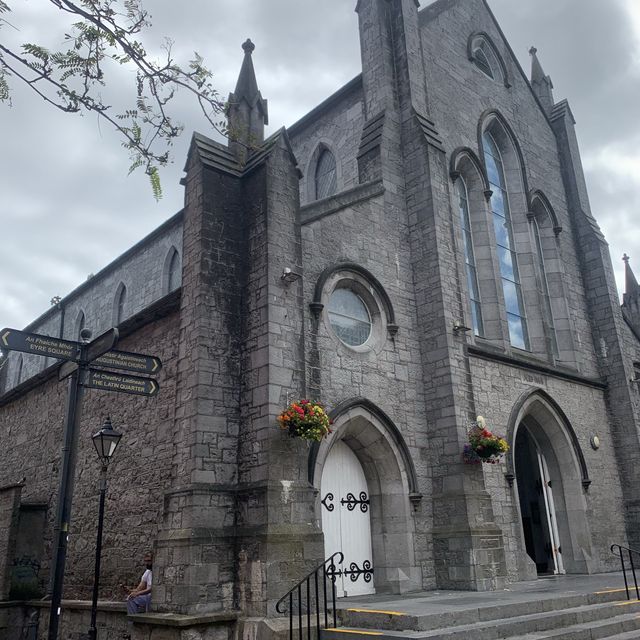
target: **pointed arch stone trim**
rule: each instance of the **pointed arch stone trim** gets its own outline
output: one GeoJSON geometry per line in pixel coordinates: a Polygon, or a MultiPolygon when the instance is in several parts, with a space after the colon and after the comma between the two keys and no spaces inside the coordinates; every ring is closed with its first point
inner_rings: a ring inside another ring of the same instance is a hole
{"type": "Polygon", "coordinates": [[[320,158],[325,151],[330,153],[335,161],[336,169],[336,192],[322,199],[333,197],[341,191],[342,179],[342,169],[336,147],[335,142],[329,138],[325,137],[321,137],[316,143],[306,165],[306,169],[303,175],[305,179],[306,204],[310,204],[319,200],[317,192],[316,173],[320,158]]]}
{"type": "Polygon", "coordinates": [[[324,307],[322,300],[322,294],[325,286],[329,278],[335,273],[339,271],[350,271],[359,275],[366,280],[372,285],[382,302],[387,321],[387,330],[393,335],[397,334],[398,326],[396,322],[395,314],[391,300],[384,287],[372,273],[362,266],[356,263],[350,262],[338,262],[326,268],[320,275],[316,283],[314,291],[313,299],[309,306],[316,319],[324,307]]]}
{"type": "Polygon", "coordinates": [[[482,165],[486,176],[486,168],[483,151],[484,147],[482,138],[483,134],[487,127],[487,123],[494,119],[503,127],[513,146],[519,161],[524,193],[527,201],[527,209],[531,210],[530,190],[528,180],[526,166],[523,153],[517,137],[511,126],[499,110],[491,108],[484,111],[481,115],[478,122],[477,131],[478,147],[482,161],[482,165]]]}
{"type": "Polygon", "coordinates": [[[172,244],[165,255],[162,272],[162,295],[169,295],[172,291],[181,287],[182,279],[182,256],[175,244],[172,244]],[[180,284],[175,289],[171,289],[170,286],[171,267],[174,257],[177,257],[180,274],[180,284]]]}
{"type": "Polygon", "coordinates": [[[506,65],[502,56],[495,45],[491,37],[485,31],[476,31],[471,33],[467,42],[467,54],[469,61],[474,62],[473,49],[473,44],[476,39],[481,38],[485,40],[495,56],[501,71],[504,85],[507,89],[511,87],[506,65]]]}
{"type": "MultiPolygon", "coordinates": [[[[329,412],[329,416],[334,422],[341,416],[355,408],[361,408],[373,415],[384,429],[397,448],[400,453],[407,477],[410,500],[415,501],[421,497],[418,487],[417,475],[414,463],[403,436],[389,416],[373,402],[363,397],[356,397],[340,403],[329,412]]],[[[314,442],[309,452],[308,463],[308,481],[314,486],[316,463],[321,443],[314,442]]]]}
{"type": "Polygon", "coordinates": [[[485,166],[476,153],[471,148],[462,146],[456,148],[450,156],[449,169],[450,176],[454,184],[461,175],[461,173],[458,168],[460,161],[463,157],[467,157],[468,159],[477,171],[482,180],[484,192],[490,191],[490,187],[485,166]]]}
{"type": "Polygon", "coordinates": [[[559,221],[554,209],[545,193],[539,189],[534,189],[529,192],[528,197],[532,208],[536,200],[540,201],[543,206],[548,213],[553,225],[553,230],[556,237],[562,232],[563,228],[559,221]]]}
{"type": "Polygon", "coordinates": [[[559,426],[563,429],[571,445],[579,466],[582,485],[586,491],[592,482],[589,475],[584,455],[576,434],[568,418],[562,409],[550,394],[539,388],[534,388],[523,392],[514,405],[510,415],[507,430],[506,439],[512,448],[506,457],[507,470],[505,476],[515,476],[515,469],[513,455],[514,438],[523,407],[538,397],[549,406],[558,419],[559,426]]]}

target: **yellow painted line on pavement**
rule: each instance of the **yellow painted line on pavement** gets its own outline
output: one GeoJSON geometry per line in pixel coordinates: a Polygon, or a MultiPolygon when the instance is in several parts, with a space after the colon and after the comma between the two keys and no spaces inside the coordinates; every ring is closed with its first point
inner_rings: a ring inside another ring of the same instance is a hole
{"type": "Polygon", "coordinates": [[[636,604],[640,604],[640,601],[636,600],[633,600],[629,601],[625,601],[617,603],[615,603],[615,606],[624,606],[636,604]]]}
{"type": "Polygon", "coordinates": [[[375,636],[380,636],[384,635],[382,632],[353,630],[346,629],[332,628],[327,628],[326,631],[350,634],[366,635],[375,636]]]}
{"type": "Polygon", "coordinates": [[[627,590],[624,588],[619,588],[617,589],[612,589],[595,592],[593,593],[596,595],[612,593],[624,592],[627,590]]]}
{"type": "Polygon", "coordinates": [[[394,616],[404,616],[408,614],[402,612],[382,610],[378,610],[357,608],[351,608],[346,611],[353,612],[357,612],[379,614],[384,614],[394,616]]]}

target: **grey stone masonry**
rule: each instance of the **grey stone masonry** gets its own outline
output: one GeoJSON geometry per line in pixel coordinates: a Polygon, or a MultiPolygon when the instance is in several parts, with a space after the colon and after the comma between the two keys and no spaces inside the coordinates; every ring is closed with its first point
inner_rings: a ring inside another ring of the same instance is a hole
{"type": "Polygon", "coordinates": [[[0,601],[9,599],[11,584],[12,566],[14,559],[14,551],[16,540],[22,483],[0,487],[0,601]]]}
{"type": "Polygon", "coordinates": [[[367,114],[386,109],[382,172],[387,207],[406,211],[423,369],[423,383],[428,412],[428,427],[432,466],[433,539],[436,583],[441,588],[491,589],[501,586],[506,576],[502,536],[494,521],[490,497],[484,488],[484,479],[479,469],[462,465],[460,455],[468,422],[475,411],[468,389],[468,365],[465,361],[464,346],[450,329],[460,314],[460,288],[449,216],[448,174],[445,155],[426,138],[416,112],[428,118],[424,80],[416,71],[415,61],[420,59],[417,9],[413,1],[382,2],[361,0],[358,5],[363,45],[363,74],[367,114]],[[366,93],[369,85],[376,88],[366,93]]]}
{"type": "Polygon", "coordinates": [[[599,369],[608,386],[606,399],[612,424],[612,430],[625,498],[625,514],[629,543],[632,548],[640,548],[640,530],[637,525],[640,520],[640,442],[639,434],[640,414],[635,383],[630,382],[635,376],[633,362],[625,353],[625,322],[620,308],[608,246],[592,216],[575,131],[575,121],[568,105],[564,103],[557,106],[551,119],[557,137],[559,152],[562,159],[562,173],[566,188],[569,209],[578,246],[594,343],[597,347],[599,369]]]}

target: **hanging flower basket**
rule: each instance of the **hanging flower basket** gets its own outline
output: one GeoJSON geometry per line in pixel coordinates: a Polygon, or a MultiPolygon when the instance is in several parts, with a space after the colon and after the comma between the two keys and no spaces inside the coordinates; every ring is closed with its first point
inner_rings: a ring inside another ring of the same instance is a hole
{"type": "Polygon", "coordinates": [[[475,423],[471,428],[468,434],[469,443],[464,445],[463,456],[463,462],[470,464],[484,463],[493,464],[498,464],[503,455],[510,449],[505,439],[494,434],[486,428],[486,422],[482,416],[478,416],[475,423]]]}
{"type": "Polygon", "coordinates": [[[332,430],[329,426],[333,423],[322,406],[319,404],[305,399],[300,401],[291,403],[277,418],[280,428],[288,432],[290,437],[295,437],[318,442],[330,434],[332,430]]]}

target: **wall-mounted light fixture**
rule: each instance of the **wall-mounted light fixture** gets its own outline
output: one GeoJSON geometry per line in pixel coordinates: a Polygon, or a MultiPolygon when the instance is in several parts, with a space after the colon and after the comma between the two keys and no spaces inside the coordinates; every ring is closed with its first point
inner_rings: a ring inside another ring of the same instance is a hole
{"type": "Polygon", "coordinates": [[[463,322],[457,320],[453,322],[453,329],[454,333],[465,333],[471,330],[471,328],[466,326],[463,322]]]}
{"type": "Polygon", "coordinates": [[[281,280],[287,284],[291,284],[302,277],[300,274],[293,271],[288,267],[284,267],[281,277],[281,280]]]}

